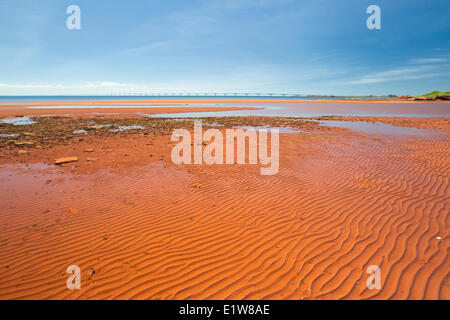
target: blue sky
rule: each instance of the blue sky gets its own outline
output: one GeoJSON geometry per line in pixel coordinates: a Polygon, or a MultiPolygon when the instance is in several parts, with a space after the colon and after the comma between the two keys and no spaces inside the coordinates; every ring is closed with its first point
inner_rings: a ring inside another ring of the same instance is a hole
{"type": "Polygon", "coordinates": [[[377,0],[370,1],[356,0],[188,0],[113,0],[0,0],[0,95],[104,94],[122,92],[240,92],[264,92],[347,95],[421,94],[434,90],[450,90],[450,0],[409,1],[377,0]],[[81,30],[66,29],[67,7],[74,4],[81,8],[81,30]],[[368,30],[366,9],[373,3],[381,8],[381,30],[368,30]]]}

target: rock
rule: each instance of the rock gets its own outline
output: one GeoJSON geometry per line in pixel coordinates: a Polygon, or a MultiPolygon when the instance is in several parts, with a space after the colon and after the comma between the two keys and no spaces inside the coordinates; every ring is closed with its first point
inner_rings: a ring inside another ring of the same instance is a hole
{"type": "Polygon", "coordinates": [[[97,158],[92,158],[88,157],[87,159],[86,157],[86,161],[95,161],[99,159],[97,158]]]}
{"type": "Polygon", "coordinates": [[[89,275],[89,281],[91,278],[95,273],[96,272],[94,268],[90,268],[88,275],[89,275]]]}
{"type": "Polygon", "coordinates": [[[20,150],[17,152],[19,156],[20,155],[28,154],[28,151],[24,150],[20,150]]]}
{"type": "Polygon", "coordinates": [[[435,99],[440,100],[450,100],[450,95],[440,95],[435,97],[437,98],[435,99]]]}
{"type": "Polygon", "coordinates": [[[24,132],[23,135],[28,136],[33,136],[36,134],[29,132],[24,132]]]}
{"type": "Polygon", "coordinates": [[[65,163],[76,162],[78,161],[78,157],[65,157],[61,158],[55,159],[55,163],[54,164],[56,165],[65,163]]]}
{"type": "Polygon", "coordinates": [[[415,97],[414,100],[419,101],[429,101],[436,100],[436,98],[432,97],[415,97]]]}
{"type": "Polygon", "coordinates": [[[94,149],[90,148],[86,148],[88,149],[84,149],[83,151],[87,152],[91,153],[89,152],[94,152],[94,149]]]}
{"type": "Polygon", "coordinates": [[[86,130],[97,130],[102,129],[102,126],[90,126],[86,127],[86,130]]]}
{"type": "Polygon", "coordinates": [[[35,143],[35,141],[15,141],[15,146],[21,146],[30,145],[34,145],[35,143]]]}

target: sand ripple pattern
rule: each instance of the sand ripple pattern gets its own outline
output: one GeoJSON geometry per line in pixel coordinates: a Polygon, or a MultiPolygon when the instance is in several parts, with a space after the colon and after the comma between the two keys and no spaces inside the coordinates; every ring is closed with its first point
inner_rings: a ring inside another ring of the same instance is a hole
{"type": "Polygon", "coordinates": [[[251,166],[195,166],[177,167],[161,163],[130,172],[122,176],[104,172],[89,176],[71,176],[29,168],[15,169],[3,167],[0,171],[0,299],[449,299],[449,196],[450,150],[448,140],[435,138],[414,139],[355,137],[344,141],[322,142],[314,145],[316,152],[309,156],[286,155],[282,157],[279,175],[265,177],[259,176],[259,168],[251,166]],[[82,268],[82,290],[68,290],[65,285],[68,275],[64,271],[73,263],[82,268]],[[382,290],[367,290],[368,265],[377,265],[381,268],[382,290]],[[95,275],[89,276],[89,268],[95,268],[95,275]]]}

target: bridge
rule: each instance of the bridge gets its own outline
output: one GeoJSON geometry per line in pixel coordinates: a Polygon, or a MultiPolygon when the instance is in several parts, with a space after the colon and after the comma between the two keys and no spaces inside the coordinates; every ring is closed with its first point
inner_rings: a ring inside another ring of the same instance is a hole
{"type": "Polygon", "coordinates": [[[281,97],[290,98],[299,97],[306,97],[308,96],[303,94],[285,93],[184,93],[186,92],[179,93],[169,93],[171,92],[163,93],[148,93],[126,92],[120,92],[122,93],[99,94],[99,96],[130,96],[153,97],[281,97]]]}

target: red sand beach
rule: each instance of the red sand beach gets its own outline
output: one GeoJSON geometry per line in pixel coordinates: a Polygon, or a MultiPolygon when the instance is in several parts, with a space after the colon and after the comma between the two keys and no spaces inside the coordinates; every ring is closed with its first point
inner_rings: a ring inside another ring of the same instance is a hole
{"type": "MultiPolygon", "coordinates": [[[[378,135],[306,122],[298,125],[301,132],[280,135],[280,168],[277,175],[261,177],[258,165],[174,165],[171,160],[170,132],[159,122],[152,128],[115,133],[95,129],[84,135],[58,134],[58,126],[75,125],[84,119],[93,119],[92,112],[119,112],[132,123],[137,116],[134,109],[28,109],[16,106],[0,106],[0,116],[70,113],[75,116],[67,119],[40,119],[47,122],[44,127],[26,126],[17,138],[2,138],[0,155],[0,299],[450,299],[449,257],[450,241],[449,228],[450,118],[347,118],[339,120],[379,121],[405,127],[436,129],[439,134],[423,136],[378,135]],[[68,265],[79,265],[82,272],[81,290],[67,290],[68,265]],[[380,290],[368,290],[366,268],[371,265],[380,266],[382,286],[380,290]],[[77,161],[56,166],[54,160],[60,157],[78,157],[77,161]]],[[[181,108],[147,110],[156,113],[186,111],[181,108]]],[[[416,113],[415,104],[411,103],[411,113],[416,113]]],[[[106,114],[100,121],[111,121],[106,114]]]]}
{"type": "Polygon", "coordinates": [[[253,108],[237,107],[194,107],[180,106],[170,108],[164,107],[150,107],[136,106],[136,108],[103,108],[99,109],[85,108],[75,108],[53,109],[43,109],[27,108],[27,106],[17,105],[0,105],[0,117],[8,117],[22,115],[31,116],[46,115],[50,114],[55,115],[70,115],[74,116],[79,115],[90,115],[102,113],[106,116],[114,117],[116,113],[121,117],[139,116],[137,112],[144,112],[147,114],[171,113],[192,112],[210,112],[221,111],[244,110],[254,109],[253,108]]]}
{"type": "Polygon", "coordinates": [[[378,113],[389,114],[393,112],[412,115],[425,113],[437,115],[448,114],[450,109],[450,101],[435,101],[429,102],[373,100],[313,100],[279,99],[185,99],[181,100],[133,100],[87,101],[61,101],[39,102],[0,102],[0,117],[4,117],[20,115],[74,115],[98,113],[115,117],[115,114],[120,114],[120,117],[134,115],[140,111],[149,114],[191,112],[206,112],[260,109],[265,105],[270,104],[283,105],[286,112],[303,110],[309,112],[313,110],[318,113],[335,113],[337,108],[344,113],[351,113],[355,110],[362,112],[369,112],[376,109],[378,113]],[[221,104],[221,107],[211,106],[207,104],[221,104]],[[102,107],[97,109],[92,108],[96,106],[102,107]],[[70,106],[78,106],[71,109],[70,106]]]}

